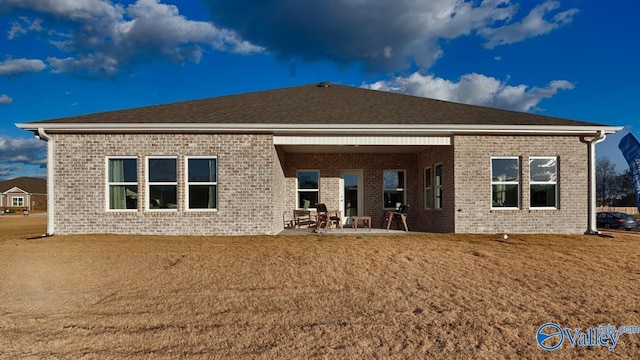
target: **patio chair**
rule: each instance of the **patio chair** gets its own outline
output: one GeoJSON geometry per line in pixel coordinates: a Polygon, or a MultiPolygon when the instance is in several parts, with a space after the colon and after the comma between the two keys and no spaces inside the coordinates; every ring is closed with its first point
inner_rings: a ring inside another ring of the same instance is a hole
{"type": "Polygon", "coordinates": [[[316,204],[317,214],[316,227],[316,231],[322,230],[329,230],[337,227],[342,228],[341,216],[339,211],[328,211],[328,210],[325,204],[319,203],[321,204],[316,204]]]}
{"type": "Polygon", "coordinates": [[[384,211],[383,215],[381,219],[381,223],[380,227],[389,230],[392,222],[394,222],[398,229],[403,229],[408,232],[408,228],[406,222],[407,212],[409,207],[408,203],[407,205],[403,204],[396,210],[390,210],[384,211]]]}
{"type": "Polygon", "coordinates": [[[293,211],[294,219],[294,226],[300,228],[298,227],[304,226],[311,227],[315,225],[316,223],[315,219],[311,216],[311,212],[308,210],[304,209],[302,210],[295,210],[293,211]]]}

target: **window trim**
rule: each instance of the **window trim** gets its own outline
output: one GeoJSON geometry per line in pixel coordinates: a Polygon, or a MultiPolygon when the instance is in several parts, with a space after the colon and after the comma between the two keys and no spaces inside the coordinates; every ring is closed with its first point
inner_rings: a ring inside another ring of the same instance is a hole
{"type": "Polygon", "coordinates": [[[506,211],[520,210],[522,207],[522,177],[522,160],[520,156],[491,156],[490,159],[489,169],[490,173],[490,198],[491,210],[508,210],[506,211]],[[514,159],[518,161],[518,173],[519,171],[518,181],[502,182],[495,182],[493,179],[493,159],[514,159]],[[518,202],[516,207],[497,207],[493,206],[493,185],[517,185],[517,202],[518,202]]]}
{"type": "Polygon", "coordinates": [[[213,155],[209,156],[184,156],[185,161],[184,186],[185,192],[184,201],[185,211],[192,212],[217,212],[219,207],[218,186],[218,157],[213,155]],[[193,183],[189,181],[189,159],[215,159],[216,161],[215,171],[216,177],[216,182],[193,182],[193,183]],[[189,203],[189,188],[191,184],[196,185],[211,186],[215,186],[216,197],[215,208],[190,208],[189,203]]]}
{"type": "Polygon", "coordinates": [[[424,168],[423,174],[424,174],[423,180],[424,182],[424,209],[434,209],[434,180],[433,167],[429,166],[424,168]],[[427,186],[427,170],[429,173],[429,186],[427,186]],[[427,204],[427,195],[431,195],[429,204],[427,204]]]}
{"type": "Polygon", "coordinates": [[[168,208],[166,209],[154,209],[150,207],[151,186],[176,186],[176,206],[178,207],[180,203],[179,198],[179,168],[180,166],[178,156],[154,156],[145,156],[145,188],[146,192],[145,201],[145,210],[152,212],[176,212],[180,209],[177,208],[173,209],[168,208]],[[151,182],[149,179],[149,161],[153,159],[176,159],[176,182],[151,182]]]}
{"type": "Polygon", "coordinates": [[[443,210],[443,200],[442,196],[443,190],[443,172],[444,166],[443,168],[443,163],[438,163],[434,165],[434,194],[433,203],[434,209],[439,210],[443,210]],[[440,184],[439,186],[436,180],[437,178],[437,168],[440,168],[440,184]],[[437,201],[439,198],[439,205],[437,201]]]}
{"type": "Polygon", "coordinates": [[[558,156],[530,156],[529,159],[529,208],[532,210],[557,210],[559,205],[558,200],[559,202],[558,193],[559,195],[558,177],[558,156]],[[531,178],[532,173],[531,168],[531,164],[532,160],[536,160],[539,159],[555,159],[555,170],[556,180],[552,182],[550,181],[533,181],[531,178]],[[555,196],[554,198],[555,202],[555,206],[532,206],[531,199],[532,193],[531,189],[533,185],[554,185],[555,189],[555,196]]]}
{"type": "Polygon", "coordinates": [[[12,207],[24,207],[24,196],[13,196],[11,197],[12,201],[12,207]],[[17,199],[21,200],[21,203],[23,204],[15,204],[15,200],[19,200],[17,199]]]}
{"type": "Polygon", "coordinates": [[[384,169],[382,176],[382,206],[383,210],[397,210],[397,207],[386,208],[384,202],[385,202],[384,195],[385,191],[389,190],[393,190],[398,191],[401,189],[403,194],[402,205],[407,205],[407,187],[406,189],[407,183],[407,171],[404,169],[384,169]],[[403,172],[403,187],[394,189],[390,188],[388,189],[383,186],[385,181],[384,176],[385,172],[403,172]]]}
{"type": "Polygon", "coordinates": [[[138,174],[139,164],[139,158],[136,156],[105,156],[105,185],[106,183],[105,192],[105,208],[107,212],[138,212],[139,210],[140,202],[139,204],[140,196],[139,173],[138,174]],[[109,204],[110,204],[110,185],[129,186],[134,185],[138,187],[138,206],[134,209],[111,209],[109,204]],[[136,160],[136,182],[109,182],[109,159],[129,159],[136,160]]]}
{"type": "MultiPolygon", "coordinates": [[[[321,185],[321,175],[319,169],[296,169],[296,175],[295,179],[296,183],[296,190],[295,207],[298,211],[303,208],[299,207],[300,201],[300,191],[309,192],[317,192],[318,194],[317,198],[319,199],[317,203],[321,203],[320,191],[321,185]],[[299,172],[316,172],[318,176],[318,189],[299,189],[299,172]]],[[[316,204],[310,204],[308,209],[316,209],[316,204]]]]}

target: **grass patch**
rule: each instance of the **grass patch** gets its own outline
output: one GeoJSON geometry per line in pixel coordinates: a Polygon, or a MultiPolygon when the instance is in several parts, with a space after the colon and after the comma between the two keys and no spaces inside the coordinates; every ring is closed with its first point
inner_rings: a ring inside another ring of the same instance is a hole
{"type": "MultiPolygon", "coordinates": [[[[510,235],[506,241],[497,235],[416,234],[405,236],[295,236],[193,237],[92,235],[56,236],[39,240],[24,240],[27,236],[44,232],[38,218],[16,217],[10,221],[23,222],[0,240],[0,357],[13,358],[252,358],[389,358],[547,358],[550,354],[536,346],[535,331],[545,322],[555,322],[563,326],[584,328],[602,325],[639,325],[640,235],[615,232],[614,237],[547,235],[510,235]]],[[[567,358],[612,356],[606,348],[573,348],[567,343],[551,355],[567,358]]],[[[630,358],[640,357],[640,335],[622,335],[614,354],[630,358]]],[[[2,229],[10,222],[5,218],[0,218],[2,229]]]]}

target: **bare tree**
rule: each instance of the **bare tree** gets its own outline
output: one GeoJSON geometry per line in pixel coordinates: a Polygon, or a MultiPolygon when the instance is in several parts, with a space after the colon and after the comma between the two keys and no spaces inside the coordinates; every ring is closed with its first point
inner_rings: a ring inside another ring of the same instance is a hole
{"type": "Polygon", "coordinates": [[[633,181],[633,177],[630,169],[628,169],[623,172],[618,174],[614,183],[615,187],[613,191],[615,199],[615,206],[637,206],[636,200],[636,196],[633,181]]]}
{"type": "Polygon", "coordinates": [[[596,162],[596,192],[599,202],[599,206],[604,206],[611,205],[615,196],[613,192],[615,185],[617,174],[615,168],[615,164],[611,162],[608,157],[601,157],[596,162]]]}

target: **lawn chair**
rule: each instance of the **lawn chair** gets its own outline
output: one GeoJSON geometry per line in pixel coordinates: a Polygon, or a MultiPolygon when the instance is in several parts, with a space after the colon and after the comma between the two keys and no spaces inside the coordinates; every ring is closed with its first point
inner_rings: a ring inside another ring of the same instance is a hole
{"type": "Polygon", "coordinates": [[[294,218],[293,222],[295,227],[299,228],[303,226],[310,227],[314,226],[316,223],[315,219],[311,216],[311,214],[310,210],[294,210],[293,212],[294,218]]]}
{"type": "Polygon", "coordinates": [[[325,204],[316,204],[317,214],[316,227],[316,231],[318,232],[330,230],[336,228],[342,228],[342,223],[340,213],[339,211],[328,211],[325,204]]]}
{"type": "Polygon", "coordinates": [[[381,223],[380,227],[389,230],[392,222],[394,222],[398,229],[403,229],[408,232],[408,227],[406,221],[409,205],[402,205],[395,211],[385,211],[381,219],[381,223]]]}

